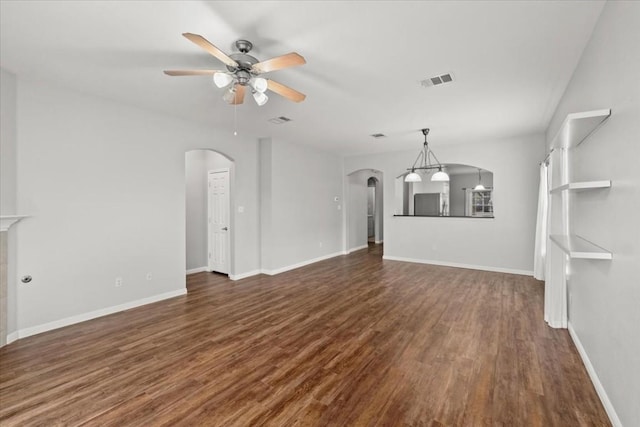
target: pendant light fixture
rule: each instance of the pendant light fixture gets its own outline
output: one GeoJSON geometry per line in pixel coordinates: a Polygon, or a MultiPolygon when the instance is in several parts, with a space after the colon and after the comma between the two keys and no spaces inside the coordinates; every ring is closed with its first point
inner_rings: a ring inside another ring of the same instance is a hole
{"type": "Polygon", "coordinates": [[[482,185],[481,180],[481,170],[482,169],[478,168],[478,174],[479,178],[478,183],[474,188],[474,190],[486,190],[486,188],[482,185]]]}
{"type": "Polygon", "coordinates": [[[433,169],[438,169],[438,171],[431,176],[431,181],[438,182],[444,182],[449,181],[449,175],[443,170],[443,166],[439,161],[435,155],[430,149],[428,145],[427,138],[430,129],[426,128],[421,130],[424,136],[423,148],[419,153],[412,167],[407,169],[411,172],[405,176],[404,182],[421,182],[422,178],[416,170],[425,170],[429,171],[433,169]],[[435,162],[434,164],[432,161],[432,157],[435,162]]]}

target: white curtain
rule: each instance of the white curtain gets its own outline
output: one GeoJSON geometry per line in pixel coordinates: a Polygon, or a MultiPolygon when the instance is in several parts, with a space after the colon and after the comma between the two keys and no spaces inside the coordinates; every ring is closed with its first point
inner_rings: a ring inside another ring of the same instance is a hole
{"type": "Polygon", "coordinates": [[[534,277],[539,280],[545,280],[545,266],[547,237],[548,217],[548,210],[549,206],[548,201],[548,166],[543,162],[540,166],[540,178],[538,204],[534,256],[534,277]]]}

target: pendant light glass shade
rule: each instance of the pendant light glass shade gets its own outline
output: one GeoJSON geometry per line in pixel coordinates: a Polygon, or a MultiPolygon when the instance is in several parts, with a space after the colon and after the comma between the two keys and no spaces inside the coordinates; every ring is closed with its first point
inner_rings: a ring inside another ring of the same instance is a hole
{"type": "Polygon", "coordinates": [[[263,93],[267,90],[268,86],[267,80],[263,78],[259,77],[254,77],[250,82],[251,87],[256,91],[262,93],[263,93]]]}
{"type": "Polygon", "coordinates": [[[263,93],[258,91],[254,91],[253,94],[254,99],[256,103],[260,106],[262,106],[267,103],[268,99],[269,99],[267,95],[263,93]]]}
{"type": "Polygon", "coordinates": [[[449,175],[445,172],[440,169],[438,172],[434,173],[432,177],[431,176],[431,181],[444,182],[446,182],[450,180],[449,175]]]}
{"type": "Polygon", "coordinates": [[[232,82],[234,81],[234,77],[226,73],[215,73],[213,77],[214,83],[218,88],[223,88],[227,86],[232,82]]]}
{"type": "Polygon", "coordinates": [[[422,180],[419,174],[414,171],[413,171],[408,174],[405,177],[404,181],[407,182],[421,182],[422,180]]]}

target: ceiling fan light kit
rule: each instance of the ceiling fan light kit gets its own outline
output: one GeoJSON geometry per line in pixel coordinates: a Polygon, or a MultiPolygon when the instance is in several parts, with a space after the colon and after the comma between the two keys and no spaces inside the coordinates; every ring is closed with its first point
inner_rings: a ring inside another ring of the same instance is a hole
{"type": "Polygon", "coordinates": [[[215,73],[213,77],[214,83],[218,88],[224,88],[231,84],[234,80],[232,76],[226,73],[218,72],[216,73],[215,73]]]}
{"type": "Polygon", "coordinates": [[[262,92],[257,91],[253,91],[253,96],[255,101],[259,106],[263,106],[268,100],[269,99],[267,95],[262,92]]]}
{"type": "Polygon", "coordinates": [[[235,45],[239,52],[227,55],[203,37],[199,35],[190,33],[183,33],[184,37],[190,40],[226,65],[227,70],[167,70],[163,72],[170,76],[213,75],[214,84],[220,89],[232,86],[229,90],[224,93],[223,99],[230,104],[236,105],[243,103],[246,85],[250,87],[254,99],[259,106],[266,104],[269,98],[264,92],[270,90],[294,102],[302,102],[307,96],[282,84],[258,76],[261,74],[282,69],[305,64],[306,60],[300,55],[294,52],[266,60],[261,62],[249,54],[253,47],[252,42],[245,40],[236,40],[235,45]]]}
{"type": "Polygon", "coordinates": [[[443,167],[435,155],[428,146],[427,137],[430,130],[431,129],[425,128],[420,130],[424,136],[424,141],[422,150],[419,153],[411,168],[407,168],[410,172],[405,177],[404,182],[421,182],[422,178],[416,170],[421,171],[421,170],[430,171],[435,169],[439,170],[431,176],[431,181],[438,182],[448,182],[450,179],[448,174],[443,169],[443,167]]]}
{"type": "Polygon", "coordinates": [[[258,92],[263,93],[267,90],[268,86],[267,80],[263,78],[259,77],[254,77],[249,83],[254,90],[258,92]]]}

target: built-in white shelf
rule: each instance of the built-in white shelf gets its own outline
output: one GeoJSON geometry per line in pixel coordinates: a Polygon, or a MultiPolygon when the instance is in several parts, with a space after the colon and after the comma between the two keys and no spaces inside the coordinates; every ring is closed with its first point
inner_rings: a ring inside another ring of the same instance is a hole
{"type": "Polygon", "coordinates": [[[596,189],[607,188],[611,187],[611,180],[601,180],[599,181],[594,181],[574,182],[565,184],[552,189],[550,192],[552,193],[558,193],[564,191],[580,191],[596,189]]]}
{"type": "Polygon", "coordinates": [[[7,231],[11,226],[19,221],[24,218],[25,218],[29,217],[25,215],[4,215],[0,216],[0,231],[7,231]]]}
{"type": "Polygon", "coordinates": [[[560,247],[560,249],[572,258],[595,259],[608,260],[612,260],[612,253],[576,235],[550,235],[550,239],[560,247]]]}
{"type": "Polygon", "coordinates": [[[555,148],[571,148],[580,144],[606,120],[612,114],[610,109],[592,111],[568,114],[560,129],[552,141],[551,146],[555,148]]]}

